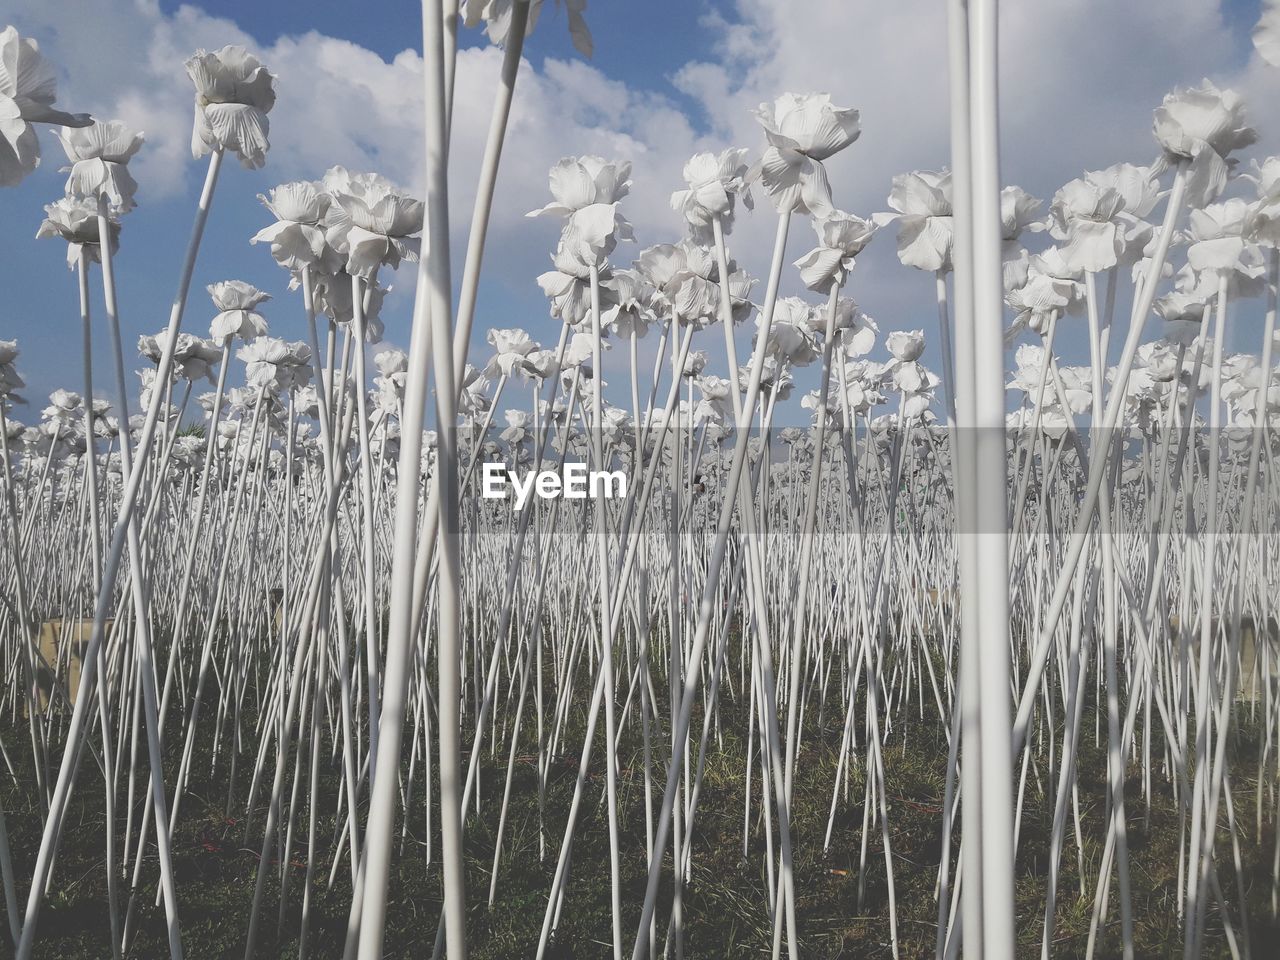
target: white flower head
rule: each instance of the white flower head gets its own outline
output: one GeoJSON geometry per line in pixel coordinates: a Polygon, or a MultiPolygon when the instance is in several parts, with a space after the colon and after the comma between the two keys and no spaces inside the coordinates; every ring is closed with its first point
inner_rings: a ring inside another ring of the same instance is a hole
{"type": "Polygon", "coordinates": [[[279,185],[271,189],[268,196],[259,195],[259,199],[277,219],[275,223],[263,228],[251,238],[250,243],[267,242],[277,263],[293,272],[320,262],[329,273],[341,267],[341,258],[327,245],[324,222],[333,198],[324,191],[322,184],[306,181],[297,181],[279,185]]]}
{"type": "Polygon", "coordinates": [[[1167,162],[1190,161],[1186,190],[1188,201],[1192,206],[1201,206],[1216,199],[1226,185],[1232,162],[1228,157],[1233,151],[1253,144],[1257,138],[1256,131],[1246,123],[1243,99],[1233,90],[1221,90],[1207,79],[1199,87],[1173,90],[1154,113],[1153,132],[1164,153],[1167,162]]]}
{"type": "Polygon", "coordinates": [[[533,218],[544,214],[568,216],[583,208],[597,204],[614,204],[628,195],[631,184],[631,163],[627,161],[608,161],[598,156],[564,157],[550,169],[549,182],[554,201],[526,215],[533,218]]]}
{"type": "Polygon", "coordinates": [[[938,172],[918,171],[894,176],[888,204],[893,212],[875,216],[876,223],[882,224],[897,220],[899,224],[897,243],[899,260],[905,265],[932,272],[952,270],[953,221],[951,175],[949,171],[938,172]]]}
{"type": "Polygon", "coordinates": [[[21,37],[13,26],[7,26],[0,34],[0,187],[16,185],[36,168],[40,161],[40,145],[33,123],[47,123],[70,127],[84,127],[94,122],[87,114],[70,114],[54,109],[56,97],[56,78],[53,66],[43,58],[34,39],[21,37]]]}
{"type": "Polygon", "coordinates": [[[808,289],[823,293],[828,292],[833,284],[843,285],[854,265],[858,256],[870,241],[877,228],[875,223],[833,208],[826,217],[813,219],[813,226],[818,237],[819,246],[794,263],[800,271],[802,280],[808,289]]]}
{"type": "MultiPolygon", "coordinates": [[[[67,261],[69,269],[75,269],[83,250],[91,261],[101,261],[98,207],[96,201],[83,198],[65,197],[45,207],[46,217],[36,234],[37,238],[60,237],[68,242],[67,261]]],[[[107,219],[109,248],[113,253],[119,246],[120,223],[110,215],[107,219]]]]}
{"type": "Polygon", "coordinates": [[[137,183],[127,169],[128,162],[142,146],[145,137],[117,120],[96,123],[84,127],[60,129],[57,133],[71,166],[64,169],[69,175],[65,188],[69,196],[91,198],[106,197],[115,212],[123,213],[133,209],[137,183]]]}
{"type": "Polygon", "coordinates": [[[886,339],[886,347],[894,358],[903,363],[915,361],[922,355],[924,347],[924,337],[923,330],[915,330],[911,331],[895,331],[890,333],[886,339]]]}
{"type": "Polygon", "coordinates": [[[750,178],[757,176],[779,212],[811,213],[820,217],[826,216],[832,208],[831,189],[823,162],[855,141],[860,133],[859,113],[856,109],[836,107],[826,93],[799,95],[785,93],[771,103],[763,103],[755,112],[758,121],[764,129],[769,145],[750,178]]]}
{"type": "Polygon", "coordinates": [[[719,217],[724,234],[732,230],[735,198],[740,194],[747,209],[753,208],[753,198],[745,182],[749,169],[746,159],[746,148],[730,148],[718,154],[707,152],[695,154],[684,166],[683,175],[688,187],[671,194],[671,207],[683,216],[691,232],[700,242],[709,243],[713,237],[712,222],[719,217]]]}
{"type": "Polygon", "coordinates": [[[346,259],[347,273],[369,279],[382,264],[397,268],[402,261],[417,262],[421,240],[414,235],[422,231],[425,209],[422,201],[411,197],[378,174],[349,174],[344,168],[334,167],[325,174],[324,187],[332,199],[325,221],[327,242],[346,259]]]}
{"type": "Polygon", "coordinates": [[[258,168],[264,165],[269,144],[268,138],[269,124],[267,114],[275,104],[274,76],[242,46],[228,45],[212,53],[201,50],[185,62],[186,69],[195,87],[195,116],[192,139],[192,154],[198,159],[216,149],[231,151],[247,168],[258,168]]]}
{"type": "Polygon", "coordinates": [[[211,322],[210,335],[215,342],[222,344],[229,336],[247,340],[264,335],[267,330],[266,320],[255,310],[260,304],[270,299],[270,295],[241,280],[230,280],[210,284],[207,288],[215,306],[220,311],[211,322]]]}

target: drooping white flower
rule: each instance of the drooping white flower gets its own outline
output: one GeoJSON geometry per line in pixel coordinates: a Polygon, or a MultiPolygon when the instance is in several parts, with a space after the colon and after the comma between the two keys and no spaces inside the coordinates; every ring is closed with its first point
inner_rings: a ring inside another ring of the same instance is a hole
{"type": "Polygon", "coordinates": [[[1254,206],[1241,198],[1232,199],[1190,211],[1189,232],[1192,242],[1188,250],[1189,264],[1197,271],[1209,270],[1217,274],[1237,274],[1249,278],[1260,278],[1265,270],[1264,258],[1257,244],[1252,241],[1254,206]]]}
{"type": "Polygon", "coordinates": [[[425,207],[422,201],[411,197],[377,174],[351,174],[341,167],[333,167],[325,174],[324,187],[332,199],[325,218],[327,242],[346,259],[346,269],[351,275],[369,279],[382,264],[397,268],[402,260],[417,262],[421,240],[414,235],[422,231],[425,207]]]}
{"type": "Polygon", "coordinates": [[[68,195],[96,199],[105,195],[115,212],[123,213],[133,209],[137,185],[126,165],[144,143],[144,134],[131,130],[122,121],[114,120],[107,122],[96,122],[84,127],[62,129],[57,133],[71,166],[64,169],[69,175],[65,188],[68,195]]]}
{"type": "Polygon", "coordinates": [[[1275,0],[1263,0],[1261,15],[1252,32],[1252,42],[1261,57],[1268,63],[1274,66],[1280,66],[1280,4],[1275,0]]]}
{"type": "Polygon", "coordinates": [[[43,58],[34,39],[21,37],[13,26],[7,26],[0,34],[0,186],[14,186],[35,170],[40,161],[40,145],[33,123],[47,123],[70,127],[84,127],[94,122],[87,114],[70,114],[53,108],[56,97],[56,78],[53,66],[43,58]]]}
{"type": "Polygon", "coordinates": [[[19,354],[17,340],[0,341],[0,404],[9,404],[23,401],[15,392],[24,387],[25,383],[16,370],[15,362],[19,354]]]}
{"type": "Polygon", "coordinates": [[[269,123],[267,114],[275,104],[274,76],[243,46],[228,45],[212,53],[200,50],[185,62],[186,69],[195,87],[195,116],[192,139],[192,155],[198,159],[216,149],[231,151],[247,168],[258,168],[264,165],[268,148],[269,123]]]}
{"type": "MultiPolygon", "coordinates": [[[[487,35],[491,42],[499,44],[507,41],[510,32],[511,16],[514,4],[521,0],[464,0],[465,26],[475,27],[484,22],[487,35]]],[[[563,0],[567,15],[568,27],[574,47],[584,56],[590,58],[593,53],[593,40],[584,16],[588,0],[563,0]]],[[[526,34],[531,33],[538,19],[543,0],[527,0],[529,10],[526,34]]],[[[558,6],[563,1],[556,0],[558,6]]]]}
{"type": "Polygon", "coordinates": [[[855,141],[860,133],[859,113],[856,109],[836,107],[826,93],[799,95],[785,93],[772,102],[761,104],[754,114],[764,129],[769,145],[754,171],[779,212],[811,213],[819,217],[826,216],[832,209],[831,189],[823,162],[855,141]]]}
{"type": "Polygon", "coordinates": [[[568,216],[586,207],[597,204],[614,204],[628,195],[630,187],[631,162],[627,161],[607,161],[597,156],[564,157],[551,168],[549,177],[550,187],[554,200],[543,207],[528,213],[529,218],[546,214],[568,216]]]}
{"type": "MultiPolygon", "coordinates": [[[[591,302],[590,267],[560,246],[553,258],[554,269],[538,276],[537,283],[551,302],[551,314],[575,327],[590,318],[591,302]]],[[[606,266],[597,270],[600,283],[601,313],[613,305],[611,291],[606,283],[610,274],[606,266]]]]}
{"type": "Polygon", "coordinates": [[[252,387],[271,389],[285,386],[290,378],[288,368],[296,363],[296,358],[288,343],[278,338],[260,336],[237,349],[237,357],[246,363],[246,383],[252,387]]]}
{"type": "MultiPolygon", "coordinates": [[[[678,315],[682,322],[704,325],[720,319],[720,281],[718,263],[712,252],[689,239],[685,239],[676,244],[658,244],[643,250],[635,263],[636,270],[654,286],[658,299],[678,315]]],[[[753,308],[748,299],[753,280],[731,260],[727,263],[730,273],[728,279],[732,317],[734,324],[743,323],[753,308]]]]}
{"type": "MultiPolygon", "coordinates": [[[[874,347],[876,335],[880,332],[875,321],[864,313],[855,301],[850,298],[841,297],[837,302],[833,328],[839,346],[846,358],[864,357],[874,347]]],[[[825,328],[825,318],[818,318],[819,310],[814,317],[815,324],[821,319],[825,328]]]]}
{"type": "Polygon", "coordinates": [[[924,337],[923,330],[914,330],[912,331],[895,331],[890,333],[886,339],[886,347],[894,358],[902,363],[916,361],[924,351],[924,337]]]}
{"type": "Polygon", "coordinates": [[[266,320],[256,311],[256,307],[267,300],[271,299],[270,295],[241,280],[230,280],[210,284],[207,288],[215,306],[220,312],[211,320],[210,335],[215,342],[221,343],[232,336],[247,340],[264,335],[267,330],[266,320]]]}
{"type": "Polygon", "coordinates": [[[180,333],[175,344],[174,355],[174,372],[177,377],[193,382],[199,379],[213,380],[213,366],[221,359],[221,350],[219,344],[211,340],[206,340],[187,333],[180,333]]]}
{"type": "Polygon", "coordinates": [[[814,219],[813,224],[820,245],[794,263],[800,271],[802,280],[808,289],[823,293],[828,292],[833,284],[843,285],[855,263],[856,258],[870,241],[877,228],[875,223],[834,208],[826,217],[814,219]]]}
{"type": "MultiPolygon", "coordinates": [[[[766,355],[795,366],[805,366],[818,357],[813,335],[813,320],[814,308],[799,297],[786,297],[777,301],[766,345],[766,355]]],[[[757,321],[758,328],[761,321],[757,321]]]]}
{"type": "MultiPolygon", "coordinates": [[[[82,198],[65,197],[45,207],[46,217],[36,234],[37,238],[60,237],[68,242],[67,261],[69,269],[75,269],[82,249],[91,261],[98,262],[101,258],[98,210],[96,201],[82,198]]],[[[113,217],[108,217],[108,240],[112,253],[119,248],[120,223],[113,217]]]]}
{"type": "Polygon", "coordinates": [[[1221,90],[1207,79],[1199,87],[1173,90],[1154,113],[1154,134],[1169,162],[1190,161],[1186,190],[1187,200],[1193,206],[1201,206],[1216,199],[1226,186],[1231,162],[1229,158],[1233,151],[1253,144],[1257,138],[1256,132],[1245,121],[1244,103],[1240,95],[1231,90],[1221,90]]]}
{"type": "Polygon", "coordinates": [[[341,267],[341,258],[326,243],[324,220],[333,198],[324,191],[322,184],[306,181],[297,181],[279,185],[271,189],[268,196],[257,197],[278,220],[258,232],[249,240],[252,244],[270,242],[272,255],[278,264],[294,272],[321,262],[329,273],[341,267]]]}
{"type": "Polygon", "coordinates": [[[672,192],[671,207],[681,214],[694,237],[701,242],[710,243],[712,235],[712,223],[719,216],[724,234],[732,230],[735,198],[740,194],[746,207],[753,209],[753,197],[745,182],[749,169],[746,159],[748,151],[744,148],[730,148],[718,154],[707,152],[695,154],[683,167],[683,177],[688,185],[688,189],[672,192]]]}
{"type": "Polygon", "coordinates": [[[1046,227],[1038,212],[1043,202],[1029,195],[1022,188],[1010,185],[1001,190],[1001,236],[1002,278],[1005,289],[1020,286],[1026,278],[1030,254],[1021,241],[1023,231],[1039,232],[1046,227]]]}
{"type": "Polygon", "coordinates": [[[638,337],[644,336],[650,323],[655,319],[654,302],[658,292],[645,276],[635,269],[614,270],[608,285],[616,304],[602,315],[602,324],[613,334],[630,337],[633,333],[638,337]]]}
{"type": "Polygon", "coordinates": [[[487,376],[502,374],[510,376],[513,372],[523,366],[526,357],[537,350],[538,346],[523,329],[511,328],[507,329],[489,329],[486,340],[494,349],[496,353],[484,370],[487,376]]]}
{"type": "Polygon", "coordinates": [[[953,220],[952,211],[951,174],[945,170],[940,172],[920,171],[897,175],[893,179],[888,205],[894,213],[877,215],[876,222],[882,224],[897,220],[899,225],[897,243],[899,259],[904,265],[930,271],[949,271],[952,267],[953,220]]]}
{"type": "Polygon", "coordinates": [[[601,265],[614,250],[618,241],[633,239],[632,226],[618,211],[618,203],[592,204],[575,211],[566,220],[560,243],[565,252],[584,263],[601,265]]]}
{"type": "Polygon", "coordinates": [[[1202,293],[1175,290],[1153,301],[1153,311],[1165,322],[1162,334],[1165,338],[1178,343],[1189,345],[1199,336],[1202,330],[1206,311],[1206,296],[1202,293]]]}
{"type": "Polygon", "coordinates": [[[698,377],[705,369],[709,361],[709,356],[705,351],[697,350],[688,352],[682,371],[682,376],[687,377],[698,377]]]}
{"type": "MultiPolygon", "coordinates": [[[[316,308],[336,323],[343,324],[352,322],[354,318],[354,306],[351,275],[344,270],[340,269],[332,275],[318,270],[311,275],[316,308]]],[[[364,283],[364,297],[363,301],[366,341],[374,344],[381,339],[382,323],[379,316],[382,304],[391,287],[381,287],[373,276],[364,283]]]]}

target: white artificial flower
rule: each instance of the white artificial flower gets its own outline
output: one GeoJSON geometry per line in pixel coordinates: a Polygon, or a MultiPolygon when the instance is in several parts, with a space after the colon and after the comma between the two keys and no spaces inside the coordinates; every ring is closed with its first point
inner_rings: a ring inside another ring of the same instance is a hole
{"type": "Polygon", "coordinates": [[[197,159],[216,149],[230,151],[248,168],[258,168],[264,165],[268,148],[269,123],[267,114],[275,104],[274,78],[258,60],[242,46],[228,45],[212,53],[200,50],[185,62],[186,69],[195,87],[195,116],[192,138],[192,153],[197,159]]]}
{"type": "Polygon", "coordinates": [[[46,123],[69,127],[85,127],[94,121],[86,114],[70,114],[53,108],[56,97],[56,78],[53,66],[43,58],[34,39],[21,37],[13,26],[7,26],[0,34],[0,186],[14,186],[35,170],[40,161],[40,147],[34,123],[46,123]]]}

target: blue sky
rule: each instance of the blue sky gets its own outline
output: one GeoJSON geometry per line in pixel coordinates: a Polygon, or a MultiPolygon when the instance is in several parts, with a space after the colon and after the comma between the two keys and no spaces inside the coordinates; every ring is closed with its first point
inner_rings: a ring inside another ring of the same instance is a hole
{"type": "MultiPolygon", "coordinates": [[[[864,137],[830,165],[838,205],[864,215],[882,209],[892,173],[946,164],[944,24],[934,0],[815,0],[802,4],[787,0],[593,0],[587,11],[597,53],[588,65],[572,50],[562,13],[549,2],[526,50],[477,320],[478,344],[489,326],[525,326],[537,340],[556,334],[534,280],[555,244],[556,225],[521,216],[546,201],[545,171],[559,156],[592,152],[634,160],[636,184],[624,210],[637,225],[638,248],[679,238],[680,224],[665,203],[685,159],[696,150],[760,144],[750,107],[785,90],[823,89],[863,111],[864,137]]],[[[212,309],[203,286],[218,279],[244,278],[275,295],[265,308],[275,336],[302,337],[301,304],[265,250],[246,242],[269,218],[254,197],[283,180],[319,176],[331,163],[381,171],[413,188],[418,178],[416,84],[417,4],[399,2],[375,14],[340,2],[208,2],[194,7],[153,0],[13,0],[10,19],[60,66],[60,105],[106,118],[122,115],[147,131],[148,143],[136,161],[140,207],[126,219],[118,269],[126,345],[164,326],[204,169],[189,153],[190,91],[180,63],[195,47],[247,42],[281,78],[266,169],[224,169],[183,327],[206,336],[212,309]]],[[[1244,88],[1266,148],[1277,150],[1275,108],[1280,89],[1252,60],[1248,32],[1257,15],[1258,0],[1044,0],[1004,4],[1004,177],[1047,199],[1063,180],[1111,162],[1151,160],[1150,113],[1165,90],[1209,76],[1244,88]]],[[[32,240],[48,203],[62,193],[62,151],[51,134],[44,133],[44,165],[18,188],[0,192],[0,281],[6,290],[0,337],[19,339],[33,418],[51,389],[80,385],[78,305],[62,242],[32,240]]],[[[467,217],[497,59],[481,33],[464,31],[453,161],[455,248],[467,217]]],[[[877,237],[849,289],[885,330],[921,327],[934,339],[932,281],[897,264],[891,236],[877,237]]],[[[772,216],[760,212],[741,221],[731,241],[734,254],[757,276],[765,271],[772,216]]],[[[388,343],[406,346],[413,273],[403,268],[385,310],[388,343]]],[[[113,396],[103,327],[95,322],[98,395],[113,396]]],[[[796,222],[787,254],[794,260],[812,245],[808,226],[796,222]]],[[[789,271],[785,293],[803,293],[789,271]]],[[[1239,329],[1253,324],[1245,307],[1239,329]]]]}

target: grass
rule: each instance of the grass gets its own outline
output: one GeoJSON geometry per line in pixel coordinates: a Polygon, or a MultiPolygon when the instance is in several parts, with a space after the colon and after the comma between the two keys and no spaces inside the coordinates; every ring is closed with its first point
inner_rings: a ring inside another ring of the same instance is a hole
{"type": "MultiPolygon", "coordinates": [[[[848,794],[839,804],[829,852],[822,851],[843,718],[829,714],[806,731],[794,792],[793,827],[801,957],[814,958],[890,957],[887,888],[880,828],[873,824],[867,837],[866,870],[861,869],[863,779],[860,762],[850,774],[848,794]]],[[[739,705],[722,705],[720,742],[713,737],[695,828],[692,874],[684,895],[685,957],[767,957],[770,944],[757,759],[748,857],[742,857],[745,719],[739,705]]],[[[518,759],[495,907],[485,906],[507,751],[483,757],[479,810],[469,810],[466,844],[471,955],[476,960],[533,956],[579,760],[574,753],[555,758],[547,789],[547,856],[540,862],[536,763],[530,743],[518,759]]],[[[242,756],[228,818],[226,752],[215,771],[198,764],[173,845],[184,947],[190,959],[242,957],[266,803],[260,798],[247,842],[244,820],[251,752],[242,756]]],[[[933,956],[937,907],[934,899],[947,748],[941,723],[912,705],[900,711],[885,753],[901,957],[933,956]]],[[[87,757],[71,804],[50,897],[41,915],[37,958],[110,957],[103,833],[105,820],[99,768],[87,757]]],[[[1138,770],[1131,766],[1126,793],[1138,957],[1155,959],[1182,955],[1177,896],[1179,820],[1169,787],[1156,775],[1148,814],[1138,770]]],[[[568,893],[551,957],[606,957],[610,938],[608,855],[602,751],[598,742],[574,847],[568,893]]],[[[1096,744],[1087,710],[1079,775],[1085,870],[1084,897],[1070,825],[1064,851],[1054,942],[1055,957],[1084,957],[1106,816],[1105,756],[1096,744]]],[[[441,903],[437,864],[429,862],[420,763],[410,815],[394,869],[385,940],[387,958],[430,955],[441,903]]],[[[1232,782],[1242,842],[1248,916],[1255,958],[1280,941],[1270,902],[1274,824],[1254,835],[1255,733],[1243,724],[1235,740],[1232,782]]],[[[338,775],[325,743],[309,955],[339,958],[351,892],[349,864],[341,863],[330,886],[338,775]]],[[[1041,789],[1044,767],[1028,775],[1016,887],[1020,956],[1039,956],[1053,797],[1041,789]]],[[[645,811],[638,724],[633,722],[624,741],[619,786],[623,860],[624,941],[633,937],[645,886],[645,811]]],[[[22,897],[34,860],[41,824],[24,720],[1,731],[17,775],[0,784],[22,897]]],[[[279,926],[279,883],[270,882],[261,925],[261,957],[295,957],[306,852],[305,784],[290,863],[290,897],[279,926]]],[[[154,907],[157,873],[152,844],[139,893],[133,958],[167,958],[163,909],[154,907]]],[[[1113,882],[1111,907],[1094,956],[1119,957],[1119,918],[1113,882]]],[[[1236,924],[1241,914],[1227,840],[1219,840],[1222,885],[1236,924]]],[[[1220,919],[1211,910],[1205,957],[1230,956],[1220,919]]],[[[584,705],[578,705],[567,744],[580,744],[584,705]]],[[[672,899],[668,883],[659,904],[660,941],[672,899]]],[[[126,797],[117,800],[117,829],[122,832],[126,797]]],[[[208,729],[196,755],[211,756],[208,729]]],[[[181,734],[174,723],[168,753],[181,734]]]]}

